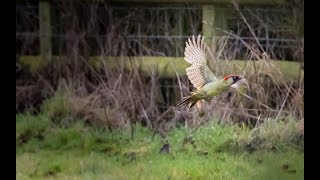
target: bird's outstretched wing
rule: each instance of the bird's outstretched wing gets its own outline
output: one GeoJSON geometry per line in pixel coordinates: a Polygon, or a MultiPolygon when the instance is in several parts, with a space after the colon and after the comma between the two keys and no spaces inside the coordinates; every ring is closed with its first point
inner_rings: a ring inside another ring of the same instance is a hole
{"type": "Polygon", "coordinates": [[[193,36],[191,41],[190,37],[186,43],[185,51],[184,53],[185,57],[184,58],[188,63],[192,64],[190,67],[186,68],[186,72],[189,79],[194,86],[198,89],[209,82],[215,81],[216,77],[208,66],[207,61],[205,55],[205,50],[204,37],[202,37],[202,39],[200,34],[197,38],[197,39],[193,36]]]}

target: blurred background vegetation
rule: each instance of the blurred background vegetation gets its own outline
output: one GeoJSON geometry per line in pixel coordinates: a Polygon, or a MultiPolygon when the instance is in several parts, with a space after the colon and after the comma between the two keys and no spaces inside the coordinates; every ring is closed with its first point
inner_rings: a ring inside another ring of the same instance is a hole
{"type": "MultiPolygon", "coordinates": [[[[296,0],[263,0],[259,1],[245,0],[236,1],[222,0],[170,0],[114,0],[110,1],[96,0],[66,1],[60,0],[54,1],[16,0],[16,91],[17,153],[36,151],[35,147],[42,149],[59,146],[63,148],[81,147],[86,151],[91,149],[100,152],[102,147],[91,144],[100,137],[99,132],[113,139],[112,132],[129,131],[130,139],[134,141],[135,127],[138,138],[147,132],[139,130],[140,125],[150,132],[149,137],[157,135],[165,139],[171,133],[173,143],[182,143],[183,133],[177,130],[182,127],[188,129],[188,136],[198,128],[203,129],[201,125],[210,123],[245,125],[246,129],[233,139],[236,144],[228,144],[230,138],[222,136],[221,139],[227,141],[226,149],[233,147],[248,149],[253,137],[268,140],[262,147],[270,150],[286,142],[298,149],[303,149],[304,119],[304,1],[296,0]],[[231,91],[213,99],[204,106],[205,114],[200,115],[197,109],[178,109],[176,104],[194,88],[185,75],[185,69],[189,65],[183,60],[185,43],[188,37],[199,34],[204,35],[207,45],[207,56],[210,66],[219,77],[229,74],[244,74],[248,76],[248,85],[246,93],[251,99],[231,91]],[[80,140],[75,137],[84,132],[91,134],[88,140],[80,140]],[[103,128],[101,132],[85,130],[84,126],[103,128]],[[68,135],[63,128],[71,126],[75,125],[68,135]],[[55,139],[53,132],[61,134],[61,139],[55,139]],[[46,143],[40,139],[47,139],[46,143]]],[[[42,168],[44,176],[61,172],[60,164],[42,168]]],[[[206,128],[199,132],[198,139],[202,147],[207,146],[205,134],[210,134],[206,128]]],[[[220,152],[220,144],[207,142],[220,152]]],[[[232,127],[220,131],[228,133],[235,131],[232,127]]],[[[17,162],[24,162],[26,157],[22,155],[17,162]]],[[[193,172],[194,178],[205,177],[193,172]]],[[[176,172],[176,177],[187,177],[176,172]]],[[[216,177],[233,177],[221,174],[216,177]]],[[[120,151],[128,155],[128,150],[120,151]]],[[[21,173],[26,173],[22,166],[21,173]]],[[[158,143],[166,141],[154,140],[158,143]]],[[[219,129],[221,125],[215,124],[219,129]]],[[[153,143],[151,150],[155,148],[153,143]]]]}

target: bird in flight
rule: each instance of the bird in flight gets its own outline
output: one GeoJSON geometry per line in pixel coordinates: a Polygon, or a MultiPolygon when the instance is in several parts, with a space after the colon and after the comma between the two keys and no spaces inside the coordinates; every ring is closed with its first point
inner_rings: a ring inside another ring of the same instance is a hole
{"type": "Polygon", "coordinates": [[[184,59],[192,65],[186,69],[186,73],[188,78],[197,90],[189,95],[183,98],[183,101],[178,104],[179,107],[189,106],[191,109],[196,103],[199,108],[198,103],[204,100],[209,101],[214,97],[226,91],[231,87],[236,89],[240,87],[238,83],[246,76],[235,75],[231,74],[224,77],[217,77],[209,67],[205,55],[205,47],[204,38],[200,34],[197,38],[193,35],[192,40],[189,37],[186,45],[184,55],[184,59]]]}

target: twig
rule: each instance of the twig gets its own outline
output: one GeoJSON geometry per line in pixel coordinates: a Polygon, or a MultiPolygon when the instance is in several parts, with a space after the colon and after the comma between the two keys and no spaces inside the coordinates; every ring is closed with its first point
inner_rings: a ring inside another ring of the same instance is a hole
{"type": "Polygon", "coordinates": [[[252,100],[265,107],[271,110],[273,110],[273,109],[266,105],[258,101],[246,94],[240,91],[236,91],[239,93],[251,100],[252,100]]]}
{"type": "Polygon", "coordinates": [[[292,86],[293,82],[291,82],[290,86],[287,93],[285,98],[278,113],[276,117],[277,120],[280,115],[280,113],[281,113],[286,101],[287,101],[288,96],[290,92],[290,90],[292,86]]]}

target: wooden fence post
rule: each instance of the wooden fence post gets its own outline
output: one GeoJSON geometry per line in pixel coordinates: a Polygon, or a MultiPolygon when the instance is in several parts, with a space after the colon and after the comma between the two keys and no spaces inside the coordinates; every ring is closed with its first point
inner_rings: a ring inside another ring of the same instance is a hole
{"type": "MultiPolygon", "coordinates": [[[[220,30],[227,30],[227,18],[228,14],[226,10],[220,6],[214,5],[206,5],[202,6],[202,26],[203,36],[205,36],[205,41],[207,44],[211,49],[213,54],[215,55],[218,48],[217,43],[219,37],[224,35],[224,33],[220,30]]],[[[209,65],[211,65],[212,61],[209,61],[209,65]]]]}
{"type": "Polygon", "coordinates": [[[52,47],[51,32],[50,13],[50,5],[49,1],[39,1],[39,31],[40,45],[40,49],[41,55],[43,59],[44,60],[48,62],[51,60],[52,52],[52,47]]]}

